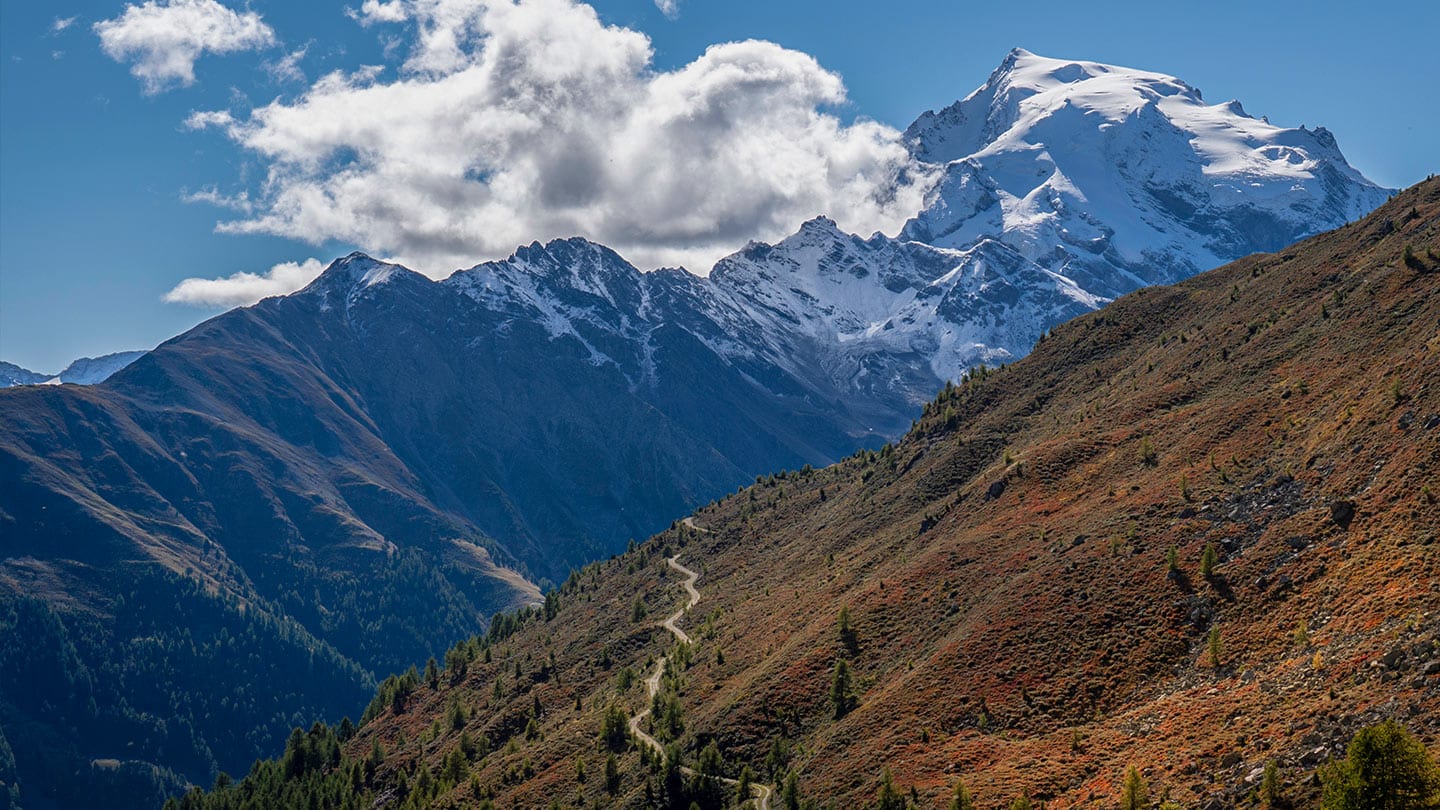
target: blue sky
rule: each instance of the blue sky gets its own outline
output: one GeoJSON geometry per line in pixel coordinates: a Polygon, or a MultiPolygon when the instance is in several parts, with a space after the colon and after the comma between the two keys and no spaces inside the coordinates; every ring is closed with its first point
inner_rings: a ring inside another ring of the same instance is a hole
{"type": "MultiPolygon", "coordinates": [[[[132,74],[139,50],[116,59],[104,51],[95,23],[122,18],[126,2],[4,2],[0,15],[0,359],[51,372],[77,356],[152,346],[220,310],[161,300],[184,279],[266,271],[277,264],[331,259],[356,247],[431,264],[432,275],[461,265],[460,255],[495,253],[583,222],[624,234],[638,227],[613,210],[556,213],[528,207],[510,231],[479,221],[491,241],[446,240],[444,227],[418,236],[393,222],[406,214],[383,215],[385,181],[406,174],[395,167],[366,176],[368,207],[351,222],[321,222],[323,209],[266,218],[234,203],[241,192],[261,198],[269,147],[296,161],[323,110],[309,109],[298,123],[246,129],[191,118],[195,112],[231,111],[236,120],[274,101],[286,110],[325,73],[383,64],[379,79],[355,79],[331,99],[342,114],[368,81],[395,81],[407,70],[435,78],[444,52],[419,46],[415,25],[443,27],[440,16],[386,22],[384,8],[347,16],[345,3],[221,0],[239,15],[255,15],[269,33],[250,37],[227,53],[202,52],[193,62],[194,83],[164,72],[157,82],[132,74]],[[232,200],[230,210],[194,200],[203,193],[232,200]],[[216,233],[221,221],[261,223],[236,232],[216,233]]],[[[732,64],[777,66],[788,77],[771,87],[753,126],[795,126],[794,107],[818,106],[839,119],[840,133],[801,132],[824,148],[826,137],[862,152],[864,167],[887,161],[883,139],[864,125],[868,118],[900,130],[922,111],[946,105],[979,86],[1012,46],[1055,57],[1095,60],[1173,74],[1200,88],[1212,103],[1238,97],[1250,113],[1283,125],[1324,125],[1335,133],[1348,159],[1372,180],[1392,187],[1412,184],[1440,167],[1436,64],[1421,43],[1440,28],[1440,3],[1388,3],[1382,13],[1356,14],[1350,4],[1165,3],[1073,3],[773,2],[684,0],[669,17],[648,0],[592,3],[602,23],[645,34],[654,52],[651,74],[685,73],[715,43],[760,38],[790,51],[725,52],[732,64]],[[802,52],[843,79],[847,103],[835,105],[825,76],[789,52],[802,52]]],[[[639,241],[626,255],[644,265],[678,261],[800,222],[802,209],[845,205],[844,190],[817,186],[812,194],[751,219],[719,213],[728,223],[690,254],[639,241]]],[[[317,187],[317,170],[290,168],[284,189],[298,196],[317,187]]],[[[622,32],[590,55],[634,54],[638,36],[622,32]]],[[[318,175],[329,183],[356,156],[331,151],[318,175]]],[[[570,153],[518,152],[513,131],[493,142],[523,161],[570,153]]],[[[886,222],[893,212],[856,208],[855,221],[886,222]]],[[[523,44],[525,20],[515,20],[513,35],[523,44]]],[[[407,196],[395,195],[396,211],[409,212],[407,196]]],[[[581,14],[574,35],[589,43],[581,14]]],[[[626,92],[658,92],[643,81],[626,92]]]]}

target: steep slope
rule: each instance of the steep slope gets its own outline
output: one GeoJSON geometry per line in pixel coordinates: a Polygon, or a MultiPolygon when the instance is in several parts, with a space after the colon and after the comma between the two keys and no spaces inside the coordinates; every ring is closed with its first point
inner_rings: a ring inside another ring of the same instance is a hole
{"type": "Polygon", "coordinates": [[[585,567],[545,602],[454,648],[429,684],[416,676],[387,680],[354,736],[320,730],[293,738],[285,762],[306,762],[306,751],[343,743],[343,759],[285,776],[276,762],[240,788],[187,799],[187,807],[222,806],[251,790],[329,791],[363,806],[451,805],[491,798],[500,806],[542,807],[552,800],[639,807],[698,797],[713,806],[717,784],[690,784],[623,739],[623,722],[646,702],[641,676],[661,654],[672,660],[647,727],[700,771],[737,776],[742,765],[776,786],[792,773],[802,794],[860,807],[874,799],[883,768],[926,806],[942,805],[959,779],[988,807],[1025,795],[1062,806],[1115,801],[1126,766],[1137,766],[1153,790],[1187,806],[1228,807],[1248,800],[1267,762],[1278,762],[1282,790],[1299,807],[1314,803],[1313,773],[1361,726],[1388,716],[1440,747],[1440,545],[1440,390],[1440,179],[1409,189],[1370,217],[1274,254],[1255,256],[1171,287],[1146,289],[1057,328],[1027,359],[944,390],[904,440],[822,470],[772,475],[615,559],[585,567]],[[653,623],[686,600],[669,556],[698,573],[699,605],[680,621],[696,644],[685,650],[653,623]],[[605,777],[608,746],[617,776],[605,777]]]}

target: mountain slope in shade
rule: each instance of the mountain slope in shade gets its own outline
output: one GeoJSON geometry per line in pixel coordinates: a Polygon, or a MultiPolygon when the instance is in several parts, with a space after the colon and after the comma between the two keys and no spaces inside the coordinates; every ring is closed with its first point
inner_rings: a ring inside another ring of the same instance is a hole
{"type": "Polygon", "coordinates": [[[357,254],[338,261],[304,291],[220,316],[159,347],[98,386],[23,386],[0,393],[0,626],[34,648],[0,649],[0,676],[6,696],[25,695],[34,659],[62,661],[54,699],[0,701],[0,723],[15,750],[23,791],[70,807],[103,790],[119,806],[147,806],[184,779],[208,784],[216,771],[243,772],[254,757],[280,744],[289,728],[353,710],[377,673],[406,669],[483,627],[491,613],[540,600],[539,581],[563,579],[570,569],[663,527],[676,515],[773,467],[822,463],[873,440],[837,391],[812,388],[759,357],[731,362],[696,335],[720,333],[700,315],[687,327],[664,316],[642,321],[627,294],[652,287],[657,298],[691,296],[692,275],[645,276],[597,245],[561,241],[517,254],[535,267],[511,281],[548,287],[543,306],[565,308],[567,331],[553,332],[522,298],[471,297],[465,279],[506,272],[499,264],[444,283],[357,254]],[[294,689],[272,689],[274,663],[308,659],[294,689]],[[201,674],[236,645],[242,651],[223,679],[201,674]],[[619,326],[644,330],[638,347],[607,332],[619,326]]]}
{"type": "Polygon", "coordinates": [[[0,388],[6,388],[21,385],[28,385],[37,384],[45,381],[47,376],[8,362],[0,361],[0,388]]]}
{"type": "Polygon", "coordinates": [[[434,687],[388,680],[337,766],[282,783],[296,790],[353,791],[362,804],[407,789],[430,807],[492,799],[500,806],[540,806],[557,797],[583,797],[585,805],[652,807],[656,797],[688,806],[680,780],[643,763],[638,747],[615,743],[617,778],[604,780],[608,707],[625,719],[650,704],[642,677],[667,653],[674,667],[655,715],[667,714],[686,763],[778,786],[792,772],[803,795],[848,807],[873,803],[883,770],[924,806],[943,805],[960,779],[983,806],[1003,806],[1022,795],[1059,806],[1115,802],[1127,767],[1184,807],[1232,807],[1248,802],[1269,762],[1277,763],[1281,794],[1296,807],[1319,801],[1314,775],[1362,727],[1389,717],[1440,750],[1440,560],[1440,479],[1440,335],[1440,179],[1409,189],[1370,217],[1273,254],[1251,257],[1170,287],[1145,289],[1058,328],[1025,360],[942,391],[903,440],[824,469],[771,476],[617,558],[585,567],[537,609],[455,647],[434,687]],[[698,573],[699,605],[678,620],[695,645],[677,657],[673,635],[655,624],[686,601],[669,555],[698,573]],[[836,700],[837,661],[848,666],[836,700]]]}
{"type": "Polygon", "coordinates": [[[19,385],[56,384],[64,383],[90,385],[102,382],[143,355],[145,351],[127,351],[114,353],[92,358],[87,357],[76,359],[57,375],[48,375],[32,371],[8,362],[0,362],[0,389],[19,385]]]}

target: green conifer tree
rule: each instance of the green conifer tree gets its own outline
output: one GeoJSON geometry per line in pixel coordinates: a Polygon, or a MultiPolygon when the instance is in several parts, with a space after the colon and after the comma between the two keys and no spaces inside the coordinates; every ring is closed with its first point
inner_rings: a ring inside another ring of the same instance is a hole
{"type": "Polygon", "coordinates": [[[1395,721],[1387,720],[1359,731],[1348,746],[1346,759],[1335,762],[1321,771],[1324,810],[1433,810],[1440,807],[1440,768],[1424,746],[1395,721]]]}
{"type": "Polygon", "coordinates": [[[1120,799],[1120,810],[1148,810],[1149,806],[1148,787],[1143,778],[1134,766],[1129,766],[1126,771],[1122,785],[1122,791],[1120,799]]]}

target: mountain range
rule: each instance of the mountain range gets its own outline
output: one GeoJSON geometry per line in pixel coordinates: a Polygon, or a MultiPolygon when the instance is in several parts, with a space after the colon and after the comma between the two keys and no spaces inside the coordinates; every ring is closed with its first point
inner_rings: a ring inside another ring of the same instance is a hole
{"type": "MultiPolygon", "coordinates": [[[[402,670],[483,627],[493,612],[530,604],[577,568],[655,532],[695,507],[775,469],[825,465],[903,434],[938,389],[976,365],[1020,358],[1054,326],[1147,284],[1176,281],[1216,264],[1347,223],[1390,196],[1350,168],[1325,130],[1283,129],[1246,116],[1237,103],[1209,106],[1184,82],[1156,74],[1013,52],[979,90],[907,130],[912,149],[942,177],[926,207],[896,237],[848,235],[822,216],[775,244],[751,243],[701,277],[677,268],[642,273],[608,248],[578,238],[536,244],[437,281],[358,253],[338,260],[304,290],[221,315],[147,353],[100,385],[24,387],[0,393],[0,566],[7,628],[27,628],[61,677],[47,703],[0,701],[0,720],[24,785],[64,805],[105,783],[119,802],[147,803],[184,780],[204,781],[273,748],[289,729],[354,707],[381,674],[402,670]],[[310,662],[283,695],[263,690],[275,661],[310,662]],[[235,652],[246,652],[221,681],[193,677],[235,652]]],[[[9,696],[32,664],[14,649],[0,663],[9,696]]]]}
{"type": "Polygon", "coordinates": [[[11,363],[0,361],[0,389],[21,385],[56,384],[62,383],[90,385],[102,382],[143,355],[144,351],[125,351],[94,357],[83,357],[72,362],[57,374],[51,375],[35,372],[11,363]]]}
{"type": "MultiPolygon", "coordinates": [[[[442,666],[387,677],[357,726],[297,728],[282,752],[235,784],[174,803],[181,810],[325,799],[336,807],[737,807],[1035,807],[1131,806],[1316,808],[1342,773],[1329,769],[1361,731],[1389,721],[1408,732],[1440,775],[1440,588],[1440,477],[1440,178],[1408,190],[1367,218],[1271,254],[1255,255],[1172,286],[1149,287],[1055,328],[1026,358],[1000,369],[981,369],[939,392],[903,438],[822,469],[782,471],[709,505],[621,555],[580,568],[538,608],[523,608],[451,647],[442,666]]],[[[1440,777],[1408,794],[1373,773],[1370,791],[1395,806],[1422,807],[1440,797],[1440,777]]],[[[1405,772],[1402,757],[1362,745],[1387,773],[1405,772]]]]}

